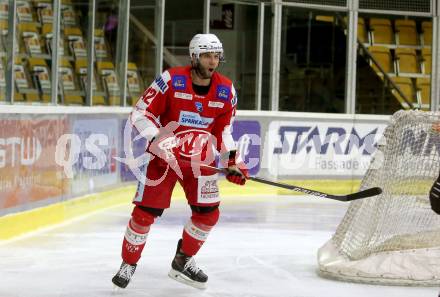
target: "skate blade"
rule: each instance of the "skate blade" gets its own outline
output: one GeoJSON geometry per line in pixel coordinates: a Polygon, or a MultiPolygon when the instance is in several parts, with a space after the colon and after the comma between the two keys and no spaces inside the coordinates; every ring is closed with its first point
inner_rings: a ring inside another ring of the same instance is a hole
{"type": "Polygon", "coordinates": [[[206,283],[202,283],[194,281],[188,278],[188,277],[181,273],[173,269],[172,268],[168,274],[169,277],[177,281],[182,283],[193,287],[201,290],[206,289],[206,283]]]}

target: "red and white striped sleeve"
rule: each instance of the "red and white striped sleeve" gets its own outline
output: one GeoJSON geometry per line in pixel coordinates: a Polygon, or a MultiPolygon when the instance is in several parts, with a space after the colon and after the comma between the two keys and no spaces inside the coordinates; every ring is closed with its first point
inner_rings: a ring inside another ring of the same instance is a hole
{"type": "Polygon", "coordinates": [[[141,135],[149,141],[159,132],[159,116],[164,113],[167,107],[167,92],[170,86],[171,74],[167,71],[165,71],[153,81],[151,85],[147,88],[139,99],[130,115],[130,120],[133,126],[135,126],[141,135]]]}

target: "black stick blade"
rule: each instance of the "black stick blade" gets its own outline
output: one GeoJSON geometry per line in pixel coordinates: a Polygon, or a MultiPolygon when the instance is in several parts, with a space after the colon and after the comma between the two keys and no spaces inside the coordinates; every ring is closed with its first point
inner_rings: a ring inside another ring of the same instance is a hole
{"type": "Polygon", "coordinates": [[[382,189],[379,187],[374,187],[362,191],[346,195],[346,201],[350,201],[359,199],[366,198],[378,195],[382,193],[382,189]]]}

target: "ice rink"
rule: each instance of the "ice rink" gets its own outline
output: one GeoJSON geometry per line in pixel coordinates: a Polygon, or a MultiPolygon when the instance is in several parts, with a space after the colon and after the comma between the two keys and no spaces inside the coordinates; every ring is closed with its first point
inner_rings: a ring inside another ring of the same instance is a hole
{"type": "Polygon", "coordinates": [[[172,207],[152,226],[144,252],[132,281],[125,290],[114,292],[111,280],[121,262],[120,253],[122,240],[131,209],[131,204],[110,208],[15,240],[0,244],[0,297],[80,297],[113,296],[147,297],[152,296],[256,297],[265,296],[288,297],[437,297],[438,288],[399,287],[355,284],[322,279],[315,272],[317,265],[316,257],[317,249],[329,239],[344,213],[348,204],[311,197],[291,196],[266,196],[262,197],[229,197],[222,202],[220,221],[211,233],[209,239],[196,258],[197,263],[209,276],[207,290],[200,290],[189,287],[170,279],[167,275],[183,225],[188,219],[190,212],[184,200],[173,201],[172,207]]]}

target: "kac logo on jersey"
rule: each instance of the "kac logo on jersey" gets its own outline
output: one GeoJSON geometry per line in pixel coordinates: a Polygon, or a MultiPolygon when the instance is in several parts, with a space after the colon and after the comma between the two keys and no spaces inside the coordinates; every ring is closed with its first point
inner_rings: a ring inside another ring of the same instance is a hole
{"type": "Polygon", "coordinates": [[[210,146],[212,145],[213,140],[213,136],[208,132],[203,130],[195,129],[185,130],[174,134],[178,141],[178,148],[180,155],[187,157],[192,157],[200,154],[210,146]]]}
{"type": "Polygon", "coordinates": [[[186,88],[186,76],[181,75],[177,75],[173,77],[172,82],[172,86],[173,86],[175,90],[185,90],[186,88]]]}
{"type": "Polygon", "coordinates": [[[201,113],[203,110],[203,104],[200,102],[195,102],[195,105],[198,112],[201,113]]]}
{"type": "Polygon", "coordinates": [[[219,85],[218,87],[217,85],[217,97],[221,100],[228,100],[230,92],[230,90],[227,86],[223,85],[219,85]]]}

